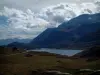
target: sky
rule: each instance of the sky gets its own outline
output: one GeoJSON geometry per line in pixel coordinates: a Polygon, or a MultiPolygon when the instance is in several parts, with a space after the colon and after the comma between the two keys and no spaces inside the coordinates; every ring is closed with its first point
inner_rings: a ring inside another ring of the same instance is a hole
{"type": "Polygon", "coordinates": [[[30,9],[35,11],[39,11],[41,8],[45,8],[45,7],[57,4],[62,3],[78,3],[89,2],[93,2],[96,0],[0,0],[0,5],[1,9],[5,6],[16,8],[24,10],[22,9],[30,9]]]}
{"type": "Polygon", "coordinates": [[[56,27],[62,23],[66,21],[68,21],[73,18],[83,14],[92,14],[99,13],[100,11],[100,0],[0,0],[0,39],[11,39],[15,38],[24,39],[32,39],[39,35],[42,32],[46,29],[49,28],[56,27]]]}

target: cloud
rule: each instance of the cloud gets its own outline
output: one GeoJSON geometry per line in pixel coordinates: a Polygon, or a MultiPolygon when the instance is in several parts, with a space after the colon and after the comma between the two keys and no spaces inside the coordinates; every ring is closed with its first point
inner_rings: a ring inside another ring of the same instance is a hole
{"type": "Polygon", "coordinates": [[[78,4],[74,3],[68,4],[70,3],[61,3],[56,5],[50,6],[46,8],[42,9],[39,15],[42,19],[43,18],[53,25],[58,25],[63,22],[66,21],[67,21],[73,18],[82,14],[93,14],[98,13],[100,9],[99,10],[100,6],[99,3],[94,3],[90,2],[92,3],[82,3],[78,4]]]}
{"type": "Polygon", "coordinates": [[[14,8],[23,9],[21,10],[30,9],[36,11],[38,11],[43,8],[48,7],[46,6],[56,5],[62,2],[65,3],[78,3],[89,2],[93,2],[97,0],[0,0],[0,8],[4,7],[5,6],[12,8],[13,7],[14,8]]]}
{"type": "Polygon", "coordinates": [[[44,30],[46,25],[48,25],[48,23],[50,23],[45,20],[35,16],[34,14],[35,13],[28,9],[26,12],[24,12],[20,10],[16,10],[18,9],[4,7],[4,8],[0,13],[1,17],[0,15],[0,21],[2,21],[0,25],[0,31],[1,29],[0,34],[1,38],[0,36],[1,39],[12,38],[32,38],[36,36],[37,33],[37,35],[44,30]]]}
{"type": "Polygon", "coordinates": [[[73,18],[82,14],[92,14],[100,12],[100,2],[95,2],[97,3],[84,3],[78,4],[72,3],[70,4],[66,3],[62,3],[55,5],[54,5],[41,9],[39,13],[38,11],[37,13],[29,9],[25,11],[19,10],[19,9],[4,7],[3,10],[0,11],[0,39],[15,38],[19,38],[23,39],[28,38],[33,38],[40,34],[42,31],[49,27],[56,27],[60,24],[65,21],[67,21],[73,18]]]}

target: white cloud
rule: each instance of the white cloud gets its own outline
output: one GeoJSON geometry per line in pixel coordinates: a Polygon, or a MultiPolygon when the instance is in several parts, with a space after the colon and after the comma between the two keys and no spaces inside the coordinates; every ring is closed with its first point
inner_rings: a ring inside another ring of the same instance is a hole
{"type": "Polygon", "coordinates": [[[59,23],[60,23],[66,20],[69,20],[74,17],[78,16],[82,14],[92,14],[97,13],[100,11],[96,9],[98,8],[97,7],[100,7],[99,5],[97,6],[97,4],[93,3],[85,3],[77,4],[73,3],[69,4],[65,3],[63,3],[53,6],[48,7],[43,9],[41,12],[42,15],[39,15],[43,17],[44,15],[46,19],[51,22],[52,20],[52,22],[55,21],[59,23]]]}
{"type": "MultiPolygon", "coordinates": [[[[39,11],[41,12],[36,13],[29,9],[26,11],[19,10],[14,8],[10,8],[4,7],[4,9],[0,11],[0,15],[1,15],[0,17],[5,17],[4,21],[2,23],[3,23],[5,24],[1,24],[0,27],[0,39],[15,38],[31,38],[35,37],[39,34],[44,30],[49,27],[55,27],[59,25],[59,24],[63,22],[71,19],[79,15],[84,14],[92,14],[100,12],[100,7],[99,3],[100,5],[99,1],[98,3],[85,3],[77,4],[73,3],[69,4],[65,3],[61,3],[56,5],[50,6],[41,10],[39,11]],[[5,20],[5,23],[4,22],[5,20]]],[[[1,22],[3,20],[0,20],[0,22],[1,22]]]]}
{"type": "Polygon", "coordinates": [[[11,8],[4,7],[4,11],[3,9],[0,13],[0,16],[1,14],[0,18],[1,16],[4,17],[8,18],[6,27],[3,26],[5,25],[0,25],[1,27],[0,28],[1,32],[0,30],[1,35],[0,33],[1,37],[0,36],[1,39],[12,38],[32,38],[36,36],[36,32],[37,34],[37,35],[44,30],[46,25],[48,25],[48,23],[50,23],[45,20],[41,18],[35,16],[34,12],[33,12],[30,10],[29,9],[25,12],[23,12],[23,11],[11,8]]]}

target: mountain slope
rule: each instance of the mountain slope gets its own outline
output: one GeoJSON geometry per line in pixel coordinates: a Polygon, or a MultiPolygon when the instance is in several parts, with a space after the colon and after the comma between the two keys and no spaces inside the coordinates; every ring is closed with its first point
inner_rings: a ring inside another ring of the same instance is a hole
{"type": "Polygon", "coordinates": [[[83,15],[81,15],[67,22],[62,23],[59,27],[55,28],[49,28],[47,29],[34,39],[29,43],[28,44],[18,43],[12,43],[7,46],[10,46],[28,48],[66,48],[81,49],[90,47],[96,44],[100,44],[100,37],[99,39],[100,35],[99,37],[100,31],[100,14],[95,14],[91,15],[85,14],[83,15]]]}
{"type": "Polygon", "coordinates": [[[64,29],[69,29],[75,27],[77,27],[84,24],[89,24],[93,23],[98,22],[100,21],[100,13],[96,13],[98,14],[84,14],[74,18],[67,22],[65,22],[58,26],[60,27],[57,28],[64,29]]]}
{"type": "MultiPolygon", "coordinates": [[[[76,41],[78,42],[77,40],[81,39],[83,40],[78,41],[81,43],[84,45],[83,43],[84,41],[84,39],[88,38],[92,38],[92,36],[90,37],[86,35],[91,34],[98,31],[99,29],[100,31],[100,20],[99,22],[100,18],[100,14],[96,14],[90,15],[84,14],[86,15],[82,15],[77,17],[73,19],[68,22],[65,22],[59,26],[60,27],[54,29],[50,29],[50,31],[48,34],[48,29],[42,33],[37,37],[31,41],[30,45],[34,45],[39,48],[43,47],[52,48],[68,48],[69,46],[71,47],[75,47],[70,45],[73,45],[76,41]],[[88,37],[83,37],[86,36],[88,37]],[[92,19],[89,19],[90,18],[92,19]]],[[[78,47],[80,46],[76,45],[77,47],[75,48],[80,48],[78,47]]],[[[94,42],[96,40],[95,38],[94,42]]],[[[86,43],[88,43],[88,42],[84,42],[86,43]]],[[[92,39],[91,42],[93,41],[92,39]]]]}
{"type": "Polygon", "coordinates": [[[30,39],[20,39],[14,38],[12,39],[1,39],[0,41],[0,45],[5,45],[15,42],[24,43],[28,43],[32,40],[30,39]]]}
{"type": "Polygon", "coordinates": [[[91,49],[85,50],[79,53],[74,55],[74,57],[89,58],[92,57],[92,58],[96,57],[100,57],[100,45],[95,46],[90,48],[91,49]]]}
{"type": "Polygon", "coordinates": [[[78,48],[76,47],[81,48],[89,48],[96,45],[100,45],[100,30],[98,30],[98,31],[90,33],[86,35],[85,35],[77,40],[75,41],[73,41],[75,42],[68,46],[71,48],[73,47],[76,48],[74,47],[78,48]]]}
{"type": "Polygon", "coordinates": [[[23,48],[27,48],[27,44],[23,43],[15,42],[8,44],[7,47],[12,47],[23,48]]]}
{"type": "MultiPolygon", "coordinates": [[[[42,37],[40,34],[37,38],[33,39],[33,41],[29,44],[32,44],[38,46],[44,47],[48,47],[48,45],[59,42],[67,38],[67,39],[71,40],[73,38],[69,37],[73,35],[68,33],[67,35],[66,32],[61,31],[57,29],[53,30],[51,28],[52,32],[51,31],[48,36],[48,33],[45,34],[45,32],[41,33],[47,35],[45,36],[47,37],[42,37]],[[36,41],[36,39],[37,39],[37,40],[36,41]],[[41,39],[41,40],[40,41],[40,39],[41,39]]],[[[48,30],[47,28],[46,32],[48,30]]]]}

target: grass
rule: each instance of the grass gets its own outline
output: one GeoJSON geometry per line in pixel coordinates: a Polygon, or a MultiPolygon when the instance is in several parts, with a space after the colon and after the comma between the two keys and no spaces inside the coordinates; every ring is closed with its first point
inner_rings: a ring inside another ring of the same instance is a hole
{"type": "Polygon", "coordinates": [[[66,57],[62,58],[64,57],[58,57],[58,55],[48,53],[42,52],[44,53],[35,52],[31,52],[29,53],[33,55],[30,57],[28,57],[24,56],[28,53],[21,53],[13,55],[9,55],[5,54],[6,55],[0,55],[0,60],[3,62],[0,62],[0,71],[1,75],[3,73],[5,75],[30,75],[31,71],[34,70],[58,70],[64,72],[74,73],[80,69],[86,68],[95,69],[100,69],[100,60],[95,61],[91,62],[87,62],[86,59],[71,59],[67,57],[65,58],[66,57]]]}

